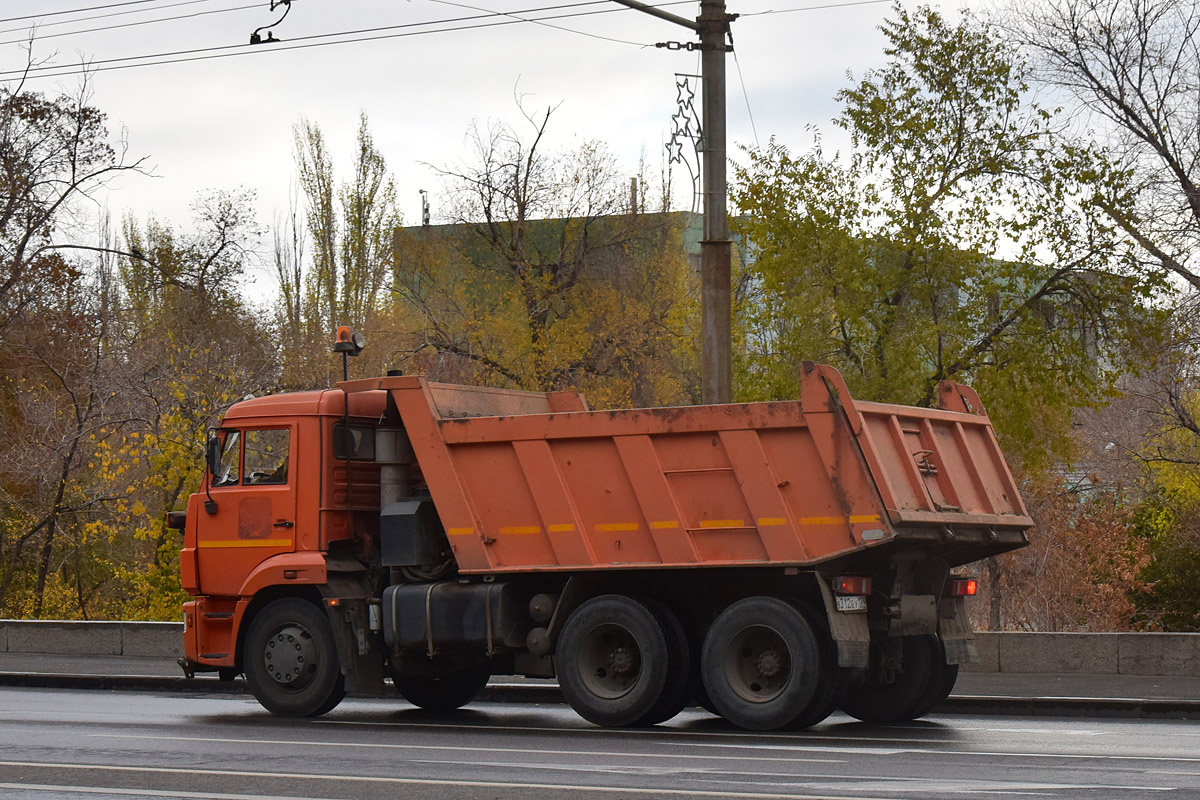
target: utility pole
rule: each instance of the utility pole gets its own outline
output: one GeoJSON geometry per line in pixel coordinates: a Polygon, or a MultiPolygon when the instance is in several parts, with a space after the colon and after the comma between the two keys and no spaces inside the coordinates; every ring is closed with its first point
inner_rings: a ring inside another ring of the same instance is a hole
{"type": "Polygon", "coordinates": [[[733,48],[727,44],[731,23],[737,16],[727,14],[724,0],[701,0],[701,14],[694,22],[635,0],[614,0],[621,4],[690,29],[699,35],[699,43],[659,43],[655,46],[671,49],[700,50],[703,100],[701,125],[704,234],[701,244],[701,316],[702,332],[701,351],[702,401],[706,404],[732,402],[731,315],[731,243],[728,236],[727,219],[725,54],[733,48]]]}

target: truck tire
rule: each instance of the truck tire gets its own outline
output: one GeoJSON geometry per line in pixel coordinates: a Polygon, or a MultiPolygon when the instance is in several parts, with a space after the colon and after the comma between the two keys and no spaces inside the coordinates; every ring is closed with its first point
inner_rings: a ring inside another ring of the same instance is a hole
{"type": "Polygon", "coordinates": [[[805,616],[818,639],[819,657],[818,683],[813,698],[798,717],[790,723],[789,728],[793,730],[803,730],[824,721],[841,703],[849,686],[849,670],[841,669],[838,664],[837,646],[828,629],[828,623],[810,607],[801,605],[800,610],[805,616]]]}
{"type": "Polygon", "coordinates": [[[821,682],[821,659],[819,643],[810,623],[796,606],[775,597],[757,596],[737,601],[724,610],[712,624],[705,638],[701,658],[701,675],[708,698],[719,713],[733,725],[752,730],[774,730],[789,727],[799,719],[813,701],[821,682]]]}
{"type": "Polygon", "coordinates": [[[611,727],[637,725],[666,709],[660,706],[670,681],[672,646],[658,616],[642,602],[630,597],[615,594],[595,597],[582,604],[566,621],[556,647],[555,666],[560,685],[567,702],[585,719],[599,725],[611,727]]]}
{"type": "Polygon", "coordinates": [[[491,676],[490,670],[483,668],[476,668],[444,676],[435,677],[415,676],[393,676],[393,682],[400,694],[410,703],[421,708],[433,711],[450,711],[460,708],[474,700],[486,685],[491,676]]]}
{"type": "Polygon", "coordinates": [[[288,716],[319,716],[334,708],[345,695],[344,677],[340,670],[332,628],[324,611],[313,604],[298,598],[284,598],[270,603],[255,616],[247,632],[243,653],[243,665],[247,683],[252,693],[261,705],[273,713],[288,716]]]}
{"type": "Polygon", "coordinates": [[[930,678],[926,691],[912,713],[912,719],[918,719],[928,714],[948,698],[956,682],[959,671],[959,665],[946,663],[944,644],[939,637],[928,636],[932,657],[930,678]]]}
{"type": "Polygon", "coordinates": [[[898,665],[889,663],[884,652],[872,643],[871,666],[863,680],[850,686],[842,703],[842,711],[866,723],[889,723],[907,721],[915,718],[919,705],[927,695],[933,675],[933,648],[930,641],[933,637],[923,636],[902,637],[902,663],[898,665]]]}
{"type": "Polygon", "coordinates": [[[655,725],[673,718],[682,711],[699,682],[699,676],[686,631],[675,613],[663,603],[649,598],[642,598],[643,602],[657,618],[665,634],[667,643],[667,680],[659,699],[650,710],[635,725],[655,725]]]}

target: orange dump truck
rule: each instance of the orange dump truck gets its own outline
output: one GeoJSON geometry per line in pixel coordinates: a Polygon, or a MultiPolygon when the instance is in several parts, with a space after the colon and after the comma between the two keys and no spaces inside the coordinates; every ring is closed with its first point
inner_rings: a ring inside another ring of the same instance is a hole
{"type": "Polygon", "coordinates": [[[524,392],[439,384],[409,375],[343,382],[335,389],[252,399],[233,405],[210,442],[204,486],[170,522],[186,531],[181,563],[184,588],[195,598],[185,605],[186,672],[243,673],[258,702],[276,714],[317,715],[332,709],[348,691],[384,692],[387,677],[407,701],[436,710],[470,703],[492,675],[556,676],[567,701],[583,718],[607,726],[648,725],[667,720],[693,701],[747,729],[799,728],[817,723],[837,708],[869,722],[921,717],[949,694],[960,664],[975,657],[964,602],[976,584],[954,568],[1026,544],[1027,514],[977,395],[966,387],[946,381],[937,410],[854,401],[835,369],[805,365],[800,401],[590,412],[581,394],[524,392]]]}

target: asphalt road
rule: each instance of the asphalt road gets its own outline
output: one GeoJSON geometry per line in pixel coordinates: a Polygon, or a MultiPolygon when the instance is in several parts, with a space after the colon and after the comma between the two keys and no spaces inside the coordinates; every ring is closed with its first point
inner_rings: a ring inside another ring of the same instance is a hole
{"type": "Polygon", "coordinates": [[[336,798],[349,800],[447,798],[502,800],[688,798],[900,798],[918,800],[1005,795],[1026,798],[1193,798],[1200,795],[1200,728],[1188,721],[946,715],[903,727],[868,726],[838,715],[808,733],[752,734],[735,730],[700,710],[688,711],[668,725],[651,729],[610,731],[593,727],[561,705],[482,703],[450,715],[429,714],[395,700],[348,700],[323,719],[296,721],[271,717],[247,696],[7,688],[0,690],[0,796],[7,800],[169,798],[336,798]]]}

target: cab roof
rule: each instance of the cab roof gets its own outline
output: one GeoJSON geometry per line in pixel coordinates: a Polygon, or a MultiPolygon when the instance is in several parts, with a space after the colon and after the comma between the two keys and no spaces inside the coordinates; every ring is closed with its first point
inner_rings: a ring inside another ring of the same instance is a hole
{"type": "MultiPolygon", "coordinates": [[[[341,416],[346,412],[345,395],[339,388],[288,393],[247,399],[234,404],[225,415],[225,420],[255,419],[306,416],[341,416]]],[[[349,414],[355,417],[379,417],[384,412],[386,405],[386,391],[353,392],[349,397],[349,414]]]]}

